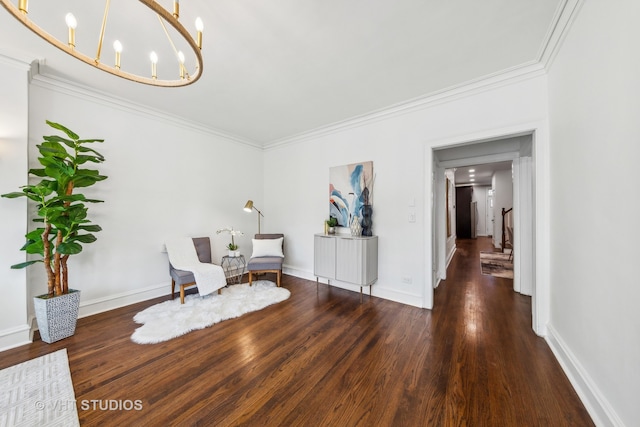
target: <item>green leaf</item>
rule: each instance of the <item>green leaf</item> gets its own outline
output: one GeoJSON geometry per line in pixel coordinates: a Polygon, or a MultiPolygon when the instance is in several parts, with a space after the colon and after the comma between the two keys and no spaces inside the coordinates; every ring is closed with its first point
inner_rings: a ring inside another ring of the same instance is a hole
{"type": "Polygon", "coordinates": [[[65,254],[72,255],[80,253],[82,251],[82,247],[80,244],[73,242],[67,242],[65,243],[61,243],[61,244],[57,246],[56,250],[61,254],[65,254]]]}
{"type": "Polygon", "coordinates": [[[64,144],[71,148],[75,148],[76,144],[75,141],[69,140],[56,135],[51,135],[53,136],[45,136],[43,137],[46,141],[63,143],[64,144]]]}
{"type": "Polygon", "coordinates": [[[26,193],[24,192],[12,192],[10,193],[2,194],[0,197],[9,198],[9,199],[14,198],[16,198],[26,196],[26,193]]]}
{"type": "Polygon", "coordinates": [[[97,175],[98,176],[77,175],[73,178],[74,186],[77,187],[88,187],[94,184],[99,181],[101,181],[107,178],[107,176],[97,175]]]}
{"type": "Polygon", "coordinates": [[[85,153],[89,152],[93,152],[100,161],[104,161],[104,156],[97,151],[93,149],[81,146],[79,146],[76,151],[85,153]]]}
{"type": "Polygon", "coordinates": [[[47,176],[44,169],[38,168],[40,169],[29,169],[29,173],[36,176],[41,177],[45,177],[47,176]]]}
{"type": "Polygon", "coordinates": [[[76,164],[79,165],[83,164],[87,162],[99,163],[103,160],[101,160],[95,156],[83,155],[79,155],[75,157],[76,161],[76,164]]]}
{"type": "Polygon", "coordinates": [[[43,198],[52,194],[53,190],[48,184],[50,182],[46,181],[44,181],[39,184],[40,185],[32,186],[28,189],[33,192],[35,194],[43,198]]]}
{"type": "Polygon", "coordinates": [[[79,194],[74,194],[70,195],[60,196],[60,200],[67,202],[86,201],[86,197],[82,194],[78,193],[79,194]]]}
{"type": "Polygon", "coordinates": [[[25,237],[30,240],[36,240],[41,239],[42,234],[43,234],[45,229],[43,228],[38,228],[36,229],[31,231],[27,233],[25,237]]]}
{"type": "Polygon", "coordinates": [[[47,120],[46,123],[50,126],[54,128],[62,131],[67,134],[68,137],[76,141],[79,140],[79,136],[64,126],[60,124],[53,122],[47,120]]]}
{"type": "Polygon", "coordinates": [[[100,142],[100,143],[104,142],[104,139],[85,139],[83,140],[78,140],[77,142],[80,144],[87,143],[100,142]]]}
{"type": "Polygon", "coordinates": [[[102,229],[99,225],[93,224],[91,225],[80,225],[78,228],[78,229],[83,230],[90,232],[98,232],[102,230],[102,229]]]}
{"type": "Polygon", "coordinates": [[[82,243],[92,243],[96,241],[98,239],[92,234],[86,234],[82,235],[77,235],[70,238],[69,238],[68,242],[74,242],[76,241],[82,243]]]}
{"type": "Polygon", "coordinates": [[[31,241],[31,240],[26,243],[25,244],[25,245],[20,249],[25,251],[30,254],[38,254],[43,255],[44,253],[44,244],[41,239],[37,240],[31,241]]]}
{"type": "Polygon", "coordinates": [[[51,141],[47,141],[37,146],[40,153],[44,156],[51,156],[63,159],[69,157],[69,153],[67,151],[60,143],[51,141]]]}
{"type": "Polygon", "coordinates": [[[29,261],[13,265],[9,268],[14,269],[21,269],[38,262],[43,262],[43,260],[32,260],[30,261],[29,261]]]}

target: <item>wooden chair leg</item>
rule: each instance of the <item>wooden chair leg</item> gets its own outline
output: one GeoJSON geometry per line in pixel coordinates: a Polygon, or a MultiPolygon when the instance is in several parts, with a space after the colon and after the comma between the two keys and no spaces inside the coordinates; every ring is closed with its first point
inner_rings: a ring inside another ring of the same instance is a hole
{"type": "Polygon", "coordinates": [[[185,292],[184,285],[181,285],[180,288],[180,296],[181,304],[184,304],[185,292]]]}
{"type": "Polygon", "coordinates": [[[277,273],[277,287],[280,287],[281,285],[281,275],[282,273],[280,269],[277,273]]]}
{"type": "Polygon", "coordinates": [[[176,280],[172,279],[172,283],[171,290],[172,288],[171,294],[172,298],[171,298],[172,300],[175,299],[175,281],[176,280]]]}
{"type": "Polygon", "coordinates": [[[253,275],[252,271],[249,271],[249,286],[252,286],[252,281],[253,275]]]}

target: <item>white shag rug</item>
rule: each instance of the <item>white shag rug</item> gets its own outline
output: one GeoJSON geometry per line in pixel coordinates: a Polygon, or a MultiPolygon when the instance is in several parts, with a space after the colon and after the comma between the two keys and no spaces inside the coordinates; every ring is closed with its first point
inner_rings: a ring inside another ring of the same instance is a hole
{"type": "Polygon", "coordinates": [[[52,353],[0,370],[0,426],[56,426],[63,427],[80,426],[79,422],[74,391],[71,377],[66,348],[52,353]]]}
{"type": "Polygon", "coordinates": [[[163,302],[150,307],[136,314],[133,320],[137,323],[144,325],[135,330],[131,337],[132,341],[141,344],[149,344],[162,342],[185,334],[191,331],[205,328],[225,320],[238,317],[246,313],[263,309],[268,306],[285,300],[290,297],[290,291],[281,287],[277,287],[274,282],[263,280],[253,282],[251,288],[248,283],[230,286],[221,290],[221,295],[215,293],[202,297],[198,294],[185,296],[185,304],[180,304],[179,298],[163,302]]]}

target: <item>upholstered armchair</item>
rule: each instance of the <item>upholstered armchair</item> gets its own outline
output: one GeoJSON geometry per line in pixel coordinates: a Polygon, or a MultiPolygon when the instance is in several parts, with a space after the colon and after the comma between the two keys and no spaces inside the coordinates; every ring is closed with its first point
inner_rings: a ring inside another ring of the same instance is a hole
{"type": "Polygon", "coordinates": [[[265,273],[275,273],[277,276],[277,287],[281,286],[282,267],[284,258],[284,234],[256,234],[253,240],[253,253],[251,258],[248,263],[247,269],[249,274],[249,284],[251,287],[254,274],[265,273]]]}
{"type": "MultiPolygon", "coordinates": [[[[185,290],[187,288],[196,285],[195,277],[192,272],[183,270],[175,269],[169,262],[169,270],[172,281],[171,293],[174,300],[175,296],[175,288],[177,284],[180,289],[180,296],[181,304],[184,304],[185,290]]],[[[209,237],[192,238],[200,263],[212,263],[211,246],[209,237]]],[[[220,289],[218,289],[218,293],[220,294],[220,289]]]]}

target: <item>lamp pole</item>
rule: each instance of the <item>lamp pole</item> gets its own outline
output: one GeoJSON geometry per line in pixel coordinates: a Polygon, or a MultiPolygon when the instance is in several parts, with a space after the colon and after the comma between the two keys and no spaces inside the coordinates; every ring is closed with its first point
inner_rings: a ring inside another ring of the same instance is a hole
{"type": "Polygon", "coordinates": [[[244,209],[246,212],[250,212],[255,209],[258,214],[258,234],[261,234],[261,221],[259,217],[264,216],[259,209],[257,209],[254,205],[252,200],[248,200],[246,204],[245,205],[244,209]]]}

